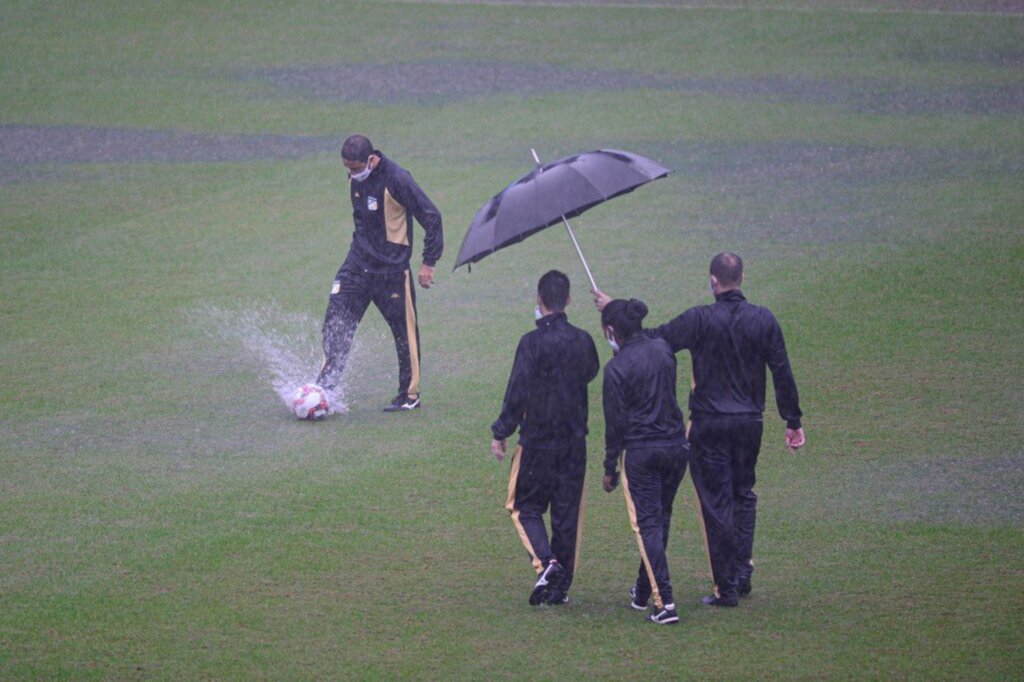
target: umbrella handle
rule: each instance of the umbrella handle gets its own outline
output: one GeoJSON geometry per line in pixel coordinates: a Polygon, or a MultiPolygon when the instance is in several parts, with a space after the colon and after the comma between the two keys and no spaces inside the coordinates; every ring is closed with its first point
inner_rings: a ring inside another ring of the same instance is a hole
{"type": "MultiPolygon", "coordinates": [[[[567,219],[563,214],[562,219],[572,242],[581,261],[591,285],[591,290],[595,292],[598,291],[597,285],[572,229],[567,219]]],[[[542,164],[535,149],[531,148],[531,153],[538,167],[542,164]]]]}

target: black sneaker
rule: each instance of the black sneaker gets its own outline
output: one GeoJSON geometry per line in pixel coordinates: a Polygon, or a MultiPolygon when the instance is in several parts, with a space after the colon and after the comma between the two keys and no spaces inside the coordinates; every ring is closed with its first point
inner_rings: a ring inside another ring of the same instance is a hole
{"type": "Polygon", "coordinates": [[[394,412],[406,410],[414,410],[421,406],[419,395],[413,397],[406,395],[398,395],[391,403],[383,408],[383,412],[394,412]]]}
{"type": "Polygon", "coordinates": [[[656,624],[665,625],[678,624],[679,618],[674,603],[670,604],[666,604],[662,609],[657,612],[647,616],[647,620],[656,624]]]}
{"type": "Polygon", "coordinates": [[[547,602],[548,599],[554,585],[558,584],[558,575],[562,570],[560,565],[557,560],[552,559],[538,577],[533,590],[529,599],[529,604],[535,606],[547,602]]]}
{"type": "Polygon", "coordinates": [[[723,607],[736,607],[738,604],[738,599],[734,597],[732,598],[727,598],[720,596],[710,595],[702,598],[702,603],[705,605],[723,607]]]}
{"type": "Polygon", "coordinates": [[[748,579],[742,580],[738,583],[737,589],[739,597],[745,597],[751,594],[752,590],[752,586],[749,577],[748,579]]]}
{"type": "Polygon", "coordinates": [[[571,581],[571,577],[568,570],[563,567],[559,572],[549,579],[548,595],[544,603],[550,605],[563,605],[569,602],[568,589],[571,581]]]}
{"type": "Polygon", "coordinates": [[[635,585],[630,588],[629,595],[631,599],[630,605],[634,610],[643,611],[647,610],[649,597],[644,599],[638,598],[638,593],[635,585]]]}
{"type": "Polygon", "coordinates": [[[550,591],[545,603],[549,605],[556,606],[567,604],[569,601],[569,596],[567,592],[561,589],[554,589],[550,591]]]}

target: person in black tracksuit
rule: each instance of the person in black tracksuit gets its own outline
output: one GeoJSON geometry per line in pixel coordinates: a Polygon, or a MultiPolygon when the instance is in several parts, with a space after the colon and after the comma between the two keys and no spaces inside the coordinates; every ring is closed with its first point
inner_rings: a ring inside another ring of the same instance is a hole
{"type": "Polygon", "coordinates": [[[564,310],[569,301],[569,280],[562,272],[550,271],[539,280],[536,329],[522,336],[517,349],[500,415],[492,425],[491,453],[501,462],[507,451],[506,439],[519,430],[519,442],[512,458],[506,506],[537,575],[529,604],[565,604],[578,562],[586,455],[588,408],[587,386],[599,372],[599,359],[591,335],[569,323],[564,310]],[[551,537],[549,541],[543,515],[550,506],[551,537]]]}
{"type": "Polygon", "coordinates": [[[617,468],[621,460],[621,478],[631,525],[636,535],[641,555],[641,563],[636,582],[631,592],[633,608],[646,609],[649,598],[653,596],[655,609],[647,619],[660,625],[678,623],[666,555],[673,501],[686,469],[689,448],[685,436],[684,420],[676,398],[676,357],[666,340],[644,337],[640,327],[648,307],[641,301],[614,300],[607,304],[602,311],[602,324],[616,354],[605,366],[603,396],[606,427],[606,445],[604,489],[609,493],[617,486],[617,468]]]}
{"type": "Polygon", "coordinates": [[[371,302],[381,311],[393,334],[399,365],[398,396],[384,409],[389,412],[414,409],[420,406],[420,346],[415,292],[411,279],[410,261],[413,250],[413,219],[420,223],[425,232],[421,267],[416,278],[424,289],[433,285],[436,264],[443,252],[443,231],[441,213],[407,171],[375,149],[366,136],[354,135],[346,139],[340,155],[349,173],[349,189],[353,211],[354,233],[347,257],[335,276],[323,325],[323,344],[325,361],[317,382],[332,394],[336,393],[358,325],[371,302]]]}
{"type": "Polygon", "coordinates": [[[691,474],[700,500],[714,583],[714,594],[704,598],[704,603],[717,606],[734,606],[751,591],[752,553],[756,514],[755,470],[762,437],[766,387],[766,367],[772,375],[778,412],[786,422],[786,444],[794,451],[805,443],[796,384],[788,359],[782,329],[769,309],[748,303],[739,288],[742,282],[743,266],[739,256],[726,252],[716,255],[710,265],[710,283],[716,303],[690,308],[668,323],[648,332],[653,337],[666,340],[674,353],[687,348],[692,356],[692,388],[689,401],[690,413],[691,474]]]}

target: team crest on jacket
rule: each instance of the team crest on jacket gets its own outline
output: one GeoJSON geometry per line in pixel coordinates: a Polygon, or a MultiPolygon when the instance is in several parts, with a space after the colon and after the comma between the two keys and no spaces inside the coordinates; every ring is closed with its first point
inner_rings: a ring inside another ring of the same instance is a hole
{"type": "Polygon", "coordinates": [[[370,211],[376,211],[378,208],[378,201],[376,197],[371,196],[367,196],[367,209],[370,211]]]}

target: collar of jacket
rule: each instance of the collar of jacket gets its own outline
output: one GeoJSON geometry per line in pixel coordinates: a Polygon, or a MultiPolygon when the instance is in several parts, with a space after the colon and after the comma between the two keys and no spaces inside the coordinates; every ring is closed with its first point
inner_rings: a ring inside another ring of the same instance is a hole
{"type": "Polygon", "coordinates": [[[371,177],[376,175],[384,169],[387,163],[387,159],[384,154],[380,151],[375,149],[371,154],[378,156],[379,160],[378,164],[374,168],[371,172],[371,177]]]}
{"type": "Polygon", "coordinates": [[[731,302],[736,301],[744,301],[746,300],[740,289],[731,289],[715,295],[716,302],[723,301],[731,302]]]}
{"type": "Polygon", "coordinates": [[[622,342],[622,347],[624,348],[628,346],[633,345],[647,338],[642,331],[635,334],[629,338],[622,342]]]}
{"type": "Polygon", "coordinates": [[[539,328],[546,328],[560,321],[567,321],[567,315],[563,312],[553,312],[543,317],[536,321],[536,326],[539,328]]]}

